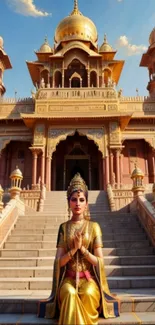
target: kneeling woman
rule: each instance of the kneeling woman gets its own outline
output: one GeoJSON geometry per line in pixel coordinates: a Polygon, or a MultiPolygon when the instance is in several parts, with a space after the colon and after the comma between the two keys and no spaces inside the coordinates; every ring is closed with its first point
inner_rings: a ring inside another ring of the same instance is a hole
{"type": "Polygon", "coordinates": [[[53,287],[51,295],[48,300],[40,302],[39,307],[39,316],[49,318],[59,317],[58,325],[78,325],[91,324],[95,325],[98,324],[98,318],[100,313],[105,318],[115,317],[119,315],[119,302],[110,294],[106,278],[103,261],[102,246],[102,234],[98,223],[90,221],[87,214],[88,208],[88,190],[86,184],[79,174],[76,174],[72,180],[68,188],[67,193],[68,204],[72,214],[70,220],[60,225],[57,243],[57,250],[54,269],[53,280],[53,287]]]}

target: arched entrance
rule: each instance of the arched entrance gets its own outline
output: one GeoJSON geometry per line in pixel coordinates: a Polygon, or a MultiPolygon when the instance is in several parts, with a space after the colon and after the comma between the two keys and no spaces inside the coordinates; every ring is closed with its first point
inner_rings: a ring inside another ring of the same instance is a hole
{"type": "Polygon", "coordinates": [[[93,140],[88,140],[86,136],[81,136],[77,133],[75,133],[74,136],[68,136],[66,140],[59,143],[53,155],[52,164],[52,182],[51,186],[53,190],[66,190],[71,180],[78,171],[85,181],[89,189],[93,190],[97,190],[102,189],[100,185],[100,178],[102,178],[101,171],[99,167],[101,162],[102,158],[101,154],[93,140]]]}

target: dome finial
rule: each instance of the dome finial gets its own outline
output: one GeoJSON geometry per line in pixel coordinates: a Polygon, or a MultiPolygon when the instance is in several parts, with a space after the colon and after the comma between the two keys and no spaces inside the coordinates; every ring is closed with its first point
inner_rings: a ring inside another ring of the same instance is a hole
{"type": "Polygon", "coordinates": [[[74,0],[74,10],[78,10],[78,0],[74,0]]]}
{"type": "Polygon", "coordinates": [[[105,32],[104,37],[104,43],[107,43],[107,36],[105,32]]]}
{"type": "Polygon", "coordinates": [[[74,8],[71,14],[72,15],[80,15],[78,14],[82,15],[81,14],[78,7],[78,0],[74,0],[74,8]]]}

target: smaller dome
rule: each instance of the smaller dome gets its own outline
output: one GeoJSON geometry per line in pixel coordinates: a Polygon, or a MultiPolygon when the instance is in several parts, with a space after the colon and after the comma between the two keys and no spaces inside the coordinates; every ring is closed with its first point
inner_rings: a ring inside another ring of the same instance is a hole
{"type": "Polygon", "coordinates": [[[11,174],[10,176],[11,180],[13,178],[23,178],[23,177],[22,173],[18,167],[17,165],[16,168],[11,174]]]}
{"type": "Polygon", "coordinates": [[[149,42],[150,46],[154,45],[152,44],[155,43],[155,28],[153,28],[152,32],[150,34],[149,38],[149,42]]]}
{"type": "Polygon", "coordinates": [[[140,168],[139,168],[136,166],[132,173],[131,178],[134,179],[132,178],[144,177],[144,175],[140,168]]]}
{"type": "Polygon", "coordinates": [[[52,50],[48,42],[47,38],[45,38],[45,40],[41,47],[40,48],[38,52],[41,53],[47,53],[52,52],[52,50]]]}
{"type": "Polygon", "coordinates": [[[104,52],[114,52],[113,48],[109,45],[107,41],[107,37],[105,33],[104,37],[104,41],[99,50],[99,52],[103,53],[104,52]]]}
{"type": "Polygon", "coordinates": [[[0,35],[0,48],[2,48],[3,50],[4,41],[2,37],[0,35]]]}

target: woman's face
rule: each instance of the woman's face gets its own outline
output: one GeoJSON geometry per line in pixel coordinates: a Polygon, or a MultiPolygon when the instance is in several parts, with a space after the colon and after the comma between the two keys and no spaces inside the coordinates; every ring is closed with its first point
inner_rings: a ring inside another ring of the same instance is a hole
{"type": "Polygon", "coordinates": [[[86,198],[84,194],[85,193],[78,191],[80,192],[77,192],[73,193],[70,199],[69,204],[73,214],[74,215],[78,216],[83,215],[86,208],[88,204],[87,203],[86,198]]]}

